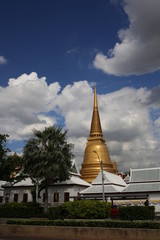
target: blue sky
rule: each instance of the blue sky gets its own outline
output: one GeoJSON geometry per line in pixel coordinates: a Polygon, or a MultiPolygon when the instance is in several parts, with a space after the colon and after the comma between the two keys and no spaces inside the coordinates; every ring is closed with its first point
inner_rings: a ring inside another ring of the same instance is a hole
{"type": "Polygon", "coordinates": [[[82,1],[78,0],[47,0],[46,2],[42,0],[30,0],[26,1],[16,0],[13,1],[8,0],[4,1],[0,1],[1,7],[0,16],[1,40],[0,38],[1,49],[0,54],[5,57],[7,61],[6,65],[1,66],[1,76],[0,78],[2,86],[7,86],[9,78],[14,77],[15,78],[24,73],[36,72],[41,76],[47,76],[47,82],[59,81],[63,87],[68,83],[85,79],[99,83],[99,92],[116,90],[124,86],[133,86],[137,88],[141,86],[153,87],[159,85],[159,73],[156,73],[154,80],[150,81],[150,76],[146,75],[137,77],[121,78],[103,74],[103,72],[92,67],[94,58],[98,52],[107,53],[109,49],[113,48],[115,43],[119,41],[118,36],[118,31],[122,28],[127,28],[129,24],[128,16],[124,11],[121,1],[114,5],[111,1],[103,0],[99,1],[93,0],[82,1]]]}
{"type": "Polygon", "coordinates": [[[27,1],[13,0],[15,1],[1,1],[1,10],[0,14],[1,30],[1,53],[7,60],[7,65],[1,67],[1,77],[3,85],[7,85],[9,78],[18,76],[25,72],[29,73],[33,71],[38,72],[39,76],[47,75],[47,82],[60,81],[63,86],[74,81],[85,79],[92,81],[102,81],[102,85],[109,77],[91,67],[92,63],[97,51],[106,51],[112,47],[117,39],[117,33],[118,29],[128,24],[128,20],[126,15],[120,6],[116,6],[108,1],[100,1],[58,0],[47,0],[46,2],[41,0],[27,1]]]}
{"type": "Polygon", "coordinates": [[[80,167],[83,158],[83,154],[90,126],[93,102],[93,85],[97,85],[98,100],[103,132],[112,158],[117,160],[120,170],[147,166],[159,166],[160,130],[160,45],[159,15],[160,5],[159,0],[150,1],[146,0],[84,0],[7,0],[0,2],[0,105],[0,132],[10,134],[10,146],[13,151],[22,152],[23,143],[31,136],[33,128],[40,129],[53,124],[63,124],[69,131],[69,140],[75,144],[75,160],[80,167]]]}

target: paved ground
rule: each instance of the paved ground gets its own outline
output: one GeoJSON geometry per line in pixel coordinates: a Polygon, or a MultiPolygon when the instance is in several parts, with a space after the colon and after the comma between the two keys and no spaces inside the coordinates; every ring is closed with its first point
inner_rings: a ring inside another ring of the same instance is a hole
{"type": "MultiPolygon", "coordinates": [[[[39,238],[41,237],[37,238],[25,237],[0,237],[0,240],[51,240],[51,238],[39,238]]],[[[55,239],[54,237],[54,240],[61,240],[59,239],[55,239]]]]}
{"type": "Polygon", "coordinates": [[[65,239],[61,239],[53,238],[55,239],[51,238],[53,239],[49,238],[31,238],[27,237],[29,238],[19,237],[2,237],[4,238],[0,238],[0,240],[63,240],[65,239]]]}
{"type": "MultiPolygon", "coordinates": [[[[25,238],[21,237],[23,238],[19,238],[15,237],[17,238],[0,238],[0,240],[22,240],[20,239],[27,240],[35,240],[35,237],[34,239],[32,238],[25,238]]],[[[40,239],[39,238],[39,240],[40,240],[40,239]]]]}
{"type": "Polygon", "coordinates": [[[63,239],[57,238],[59,239],[55,238],[36,238],[24,237],[26,238],[22,237],[4,237],[0,238],[0,240],[65,240],[63,239]]]}

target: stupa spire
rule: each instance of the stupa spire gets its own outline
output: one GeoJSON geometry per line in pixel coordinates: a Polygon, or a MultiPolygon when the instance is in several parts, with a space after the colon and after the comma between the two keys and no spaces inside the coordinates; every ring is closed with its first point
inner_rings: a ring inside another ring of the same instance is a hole
{"type": "Polygon", "coordinates": [[[96,85],[95,85],[94,98],[94,109],[98,109],[97,97],[96,90],[96,85]]]}
{"type": "Polygon", "coordinates": [[[100,119],[98,109],[98,105],[96,91],[96,87],[95,85],[94,98],[94,102],[92,118],[90,132],[89,138],[87,140],[86,149],[85,147],[84,157],[82,165],[80,172],[81,176],[81,178],[90,183],[96,178],[100,171],[101,170],[100,161],[101,159],[103,162],[103,167],[104,171],[108,171],[112,173],[114,173],[113,165],[111,161],[109,152],[103,136],[100,119]]]}
{"type": "Polygon", "coordinates": [[[96,91],[96,85],[95,87],[94,98],[94,102],[93,111],[91,124],[90,133],[90,137],[100,136],[102,137],[103,135],[101,125],[99,114],[98,109],[98,105],[96,91]]]}

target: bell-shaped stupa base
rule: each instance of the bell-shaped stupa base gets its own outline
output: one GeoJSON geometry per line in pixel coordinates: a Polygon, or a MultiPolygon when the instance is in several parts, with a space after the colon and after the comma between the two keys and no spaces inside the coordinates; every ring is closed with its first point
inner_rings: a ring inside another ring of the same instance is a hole
{"type": "Polygon", "coordinates": [[[111,161],[109,152],[104,140],[102,137],[91,137],[93,138],[88,138],[88,140],[84,155],[84,158],[81,170],[80,169],[81,178],[86,181],[90,183],[96,178],[100,171],[101,170],[101,166],[100,161],[103,161],[103,170],[113,173],[114,173],[113,165],[111,161]]]}

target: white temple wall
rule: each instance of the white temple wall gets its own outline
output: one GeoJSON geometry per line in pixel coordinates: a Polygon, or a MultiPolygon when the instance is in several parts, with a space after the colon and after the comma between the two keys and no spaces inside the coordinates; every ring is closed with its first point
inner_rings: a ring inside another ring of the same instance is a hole
{"type": "Polygon", "coordinates": [[[16,187],[18,188],[14,188],[11,190],[10,188],[6,188],[4,189],[3,202],[6,202],[7,201],[7,197],[9,202],[14,202],[14,197],[17,193],[18,195],[17,202],[22,202],[23,200],[23,199],[24,194],[27,194],[27,202],[31,202],[32,201],[31,188],[32,187],[26,188],[20,188],[16,187]]]}
{"type": "MultiPolygon", "coordinates": [[[[48,201],[50,205],[58,205],[64,202],[65,200],[65,193],[69,196],[67,197],[76,196],[77,196],[79,192],[85,189],[86,188],[85,186],[71,185],[64,185],[60,186],[60,185],[58,186],[53,186],[49,187],[48,192],[48,201]],[[54,195],[55,193],[58,194],[58,201],[55,202],[54,195]]],[[[10,188],[4,188],[3,198],[3,202],[10,201],[8,202],[13,202],[15,201],[15,197],[17,197],[17,202],[21,202],[24,201],[24,194],[28,195],[27,196],[27,202],[31,202],[32,200],[31,187],[13,187],[13,189],[11,191],[10,188]],[[18,196],[15,196],[16,195],[18,196]]],[[[38,199],[39,204],[40,203],[43,203],[44,199],[44,190],[42,190],[40,194],[40,197],[42,198],[38,199]]]]}
{"type": "Polygon", "coordinates": [[[157,193],[151,193],[153,194],[149,194],[149,201],[150,205],[154,205],[155,207],[155,212],[160,212],[160,192],[159,194],[157,193]]]}

